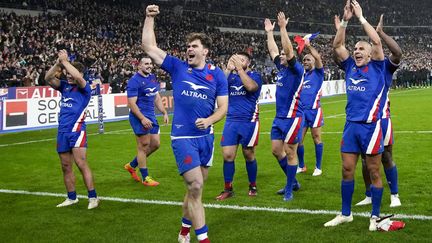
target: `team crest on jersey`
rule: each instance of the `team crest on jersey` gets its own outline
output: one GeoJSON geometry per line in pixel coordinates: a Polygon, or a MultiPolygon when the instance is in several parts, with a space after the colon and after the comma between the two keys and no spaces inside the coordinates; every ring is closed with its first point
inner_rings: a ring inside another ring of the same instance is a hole
{"type": "Polygon", "coordinates": [[[188,68],[187,72],[190,74],[192,73],[192,68],[188,68]]]}
{"type": "Polygon", "coordinates": [[[207,73],[206,77],[205,77],[207,81],[212,81],[214,79],[213,76],[214,75],[208,74],[207,73]]]}
{"type": "Polygon", "coordinates": [[[363,73],[367,73],[368,71],[368,66],[365,66],[362,70],[363,73]]]}

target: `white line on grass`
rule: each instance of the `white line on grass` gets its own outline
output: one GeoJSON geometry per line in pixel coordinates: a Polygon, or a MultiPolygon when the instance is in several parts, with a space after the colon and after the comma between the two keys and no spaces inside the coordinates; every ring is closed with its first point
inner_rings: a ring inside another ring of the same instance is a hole
{"type": "MultiPolygon", "coordinates": [[[[291,213],[303,214],[320,215],[335,215],[339,213],[339,211],[329,210],[319,210],[297,209],[277,208],[267,207],[247,206],[231,205],[209,204],[204,204],[204,207],[209,208],[224,209],[228,209],[246,211],[261,211],[268,212],[291,213]]],[[[166,205],[180,206],[184,203],[180,202],[170,201],[156,200],[134,199],[123,198],[113,197],[109,197],[99,196],[101,200],[118,202],[133,203],[143,204],[166,205]]],[[[32,192],[21,190],[16,190],[0,189],[0,193],[43,196],[58,197],[65,197],[65,194],[45,192],[32,192]]],[[[423,215],[395,214],[395,218],[404,219],[427,220],[432,220],[432,216],[423,215]]],[[[363,217],[370,218],[370,212],[358,212],[360,213],[353,212],[352,215],[363,217]]],[[[86,196],[82,195],[78,195],[79,198],[87,198],[86,196]]]]}
{"type": "MultiPolygon", "coordinates": [[[[33,140],[22,142],[13,143],[9,144],[0,144],[0,147],[5,147],[17,145],[29,144],[32,143],[43,142],[55,140],[58,138],[54,137],[52,138],[37,140],[33,140]]],[[[128,131],[132,129],[123,129],[121,130],[106,132],[103,134],[109,134],[114,133],[128,131]]],[[[98,135],[100,133],[91,133],[89,134],[86,135],[88,136],[98,135]]]]}

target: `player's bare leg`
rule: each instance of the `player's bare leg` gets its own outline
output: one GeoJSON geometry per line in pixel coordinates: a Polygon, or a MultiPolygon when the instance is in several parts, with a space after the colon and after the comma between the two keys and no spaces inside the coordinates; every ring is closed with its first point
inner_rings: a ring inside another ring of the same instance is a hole
{"type": "Polygon", "coordinates": [[[137,136],[136,138],[137,144],[137,156],[138,166],[142,176],[142,184],[146,186],[155,186],[159,185],[159,182],[155,181],[152,177],[149,176],[147,165],[147,158],[148,156],[146,152],[150,150],[151,139],[151,135],[150,134],[146,134],[146,135],[137,136]]]}
{"type": "Polygon", "coordinates": [[[81,173],[83,177],[83,179],[88,191],[88,195],[89,201],[88,209],[92,209],[98,207],[99,203],[99,199],[97,197],[96,191],[95,191],[92,173],[89,166],[88,165],[86,154],[86,148],[73,148],[72,151],[75,162],[80,170],[81,173]]]}

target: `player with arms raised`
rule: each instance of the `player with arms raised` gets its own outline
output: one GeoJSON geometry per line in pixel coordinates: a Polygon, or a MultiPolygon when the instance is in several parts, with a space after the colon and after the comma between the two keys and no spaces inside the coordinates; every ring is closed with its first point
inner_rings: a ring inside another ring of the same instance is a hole
{"type": "Polygon", "coordinates": [[[334,51],[338,61],[346,74],[347,99],[346,112],[346,121],[341,144],[341,153],[343,165],[343,179],[341,183],[342,212],[333,219],[324,224],[325,228],[352,221],[351,205],[354,188],[354,177],[356,164],[360,154],[366,154],[366,163],[369,170],[372,182],[371,188],[372,202],[372,209],[369,228],[370,231],[383,230],[396,230],[404,227],[404,222],[392,221],[387,217],[380,218],[380,211],[383,189],[380,172],[381,156],[383,149],[383,141],[380,123],[381,112],[379,103],[384,90],[384,54],[380,38],[374,28],[367,22],[362,13],[362,9],[357,1],[347,0],[344,9],[343,19],[337,32],[333,44],[334,51]],[[372,45],[365,41],[356,42],[353,58],[345,47],[345,35],[347,24],[354,14],[358,18],[370,40],[372,45]]]}
{"type": "Polygon", "coordinates": [[[171,135],[172,147],[180,175],[182,175],[188,190],[184,198],[183,209],[182,227],[178,238],[179,242],[189,242],[190,238],[189,231],[192,224],[200,243],[210,242],[207,234],[208,228],[205,222],[204,208],[201,201],[203,186],[208,174],[208,168],[212,165],[214,143],[213,124],[223,118],[227,112],[228,102],[228,91],[226,78],[222,70],[211,64],[206,63],[206,58],[209,53],[211,45],[211,40],[207,35],[199,33],[192,33],[187,36],[186,62],[181,60],[166,53],[157,46],[155,41],[154,22],[155,16],[159,14],[159,7],[155,5],[147,5],[142,37],[142,46],[145,52],[152,58],[153,62],[169,73],[172,79],[174,103],[175,103],[171,135]],[[218,109],[214,110],[217,102],[218,109]]]}
{"type": "Polygon", "coordinates": [[[299,162],[299,166],[296,173],[301,173],[306,171],[306,167],[304,161],[304,150],[303,141],[309,127],[310,128],[315,147],[316,162],[314,171],[312,175],[314,176],[318,176],[322,174],[322,168],[323,144],[321,138],[322,129],[320,128],[324,125],[323,116],[323,112],[321,106],[320,100],[322,93],[322,86],[324,79],[324,74],[323,63],[320,55],[317,50],[313,47],[308,39],[305,39],[305,46],[311,52],[303,57],[303,65],[306,71],[301,92],[301,100],[303,107],[303,117],[304,117],[301,142],[299,144],[297,151],[299,162]]]}
{"type": "MultiPolygon", "coordinates": [[[[393,128],[390,116],[390,106],[389,93],[392,82],[393,75],[399,66],[402,58],[402,51],[401,49],[394,39],[387,35],[383,30],[383,15],[381,15],[376,30],[378,34],[389,49],[391,53],[391,56],[385,58],[385,68],[384,72],[385,78],[385,86],[380,103],[383,114],[381,118],[381,124],[384,141],[384,149],[381,160],[384,167],[384,170],[391,193],[390,200],[390,207],[396,207],[401,206],[398,191],[398,174],[396,165],[393,160],[392,149],[394,141],[393,138],[393,128]]],[[[371,181],[369,172],[365,163],[363,163],[362,171],[366,189],[366,198],[355,205],[367,205],[372,203],[370,188],[371,181]]]]}
{"type": "Polygon", "coordinates": [[[225,183],[224,190],[220,195],[215,198],[218,200],[224,200],[233,196],[234,191],[232,185],[235,169],[235,165],[234,160],[236,157],[238,145],[242,144],[242,151],[246,162],[246,166],[249,182],[249,196],[257,196],[257,190],[256,182],[257,172],[257,163],[255,155],[255,147],[258,143],[259,131],[259,107],[258,100],[260,95],[262,83],[261,75],[250,68],[251,58],[249,54],[245,52],[240,52],[230,57],[226,70],[224,70],[225,74],[228,78],[229,90],[229,98],[228,111],[221,141],[222,151],[224,160],[223,169],[225,183]]]}
{"type": "Polygon", "coordinates": [[[267,44],[270,55],[278,70],[276,86],[276,116],[273,122],[271,133],[272,147],[272,152],[286,176],[286,187],[278,192],[283,192],[285,201],[289,201],[293,199],[292,190],[299,190],[299,185],[295,178],[296,174],[298,161],[296,152],[298,144],[301,140],[302,110],[302,105],[300,101],[300,93],[302,88],[304,69],[302,65],[296,59],[286,28],[288,21],[285,16],[281,11],[278,15],[278,23],[281,33],[281,39],[283,50],[280,55],[273,35],[273,31],[275,23],[272,24],[269,19],[265,19],[265,30],[267,33],[267,44]]]}
{"type": "Polygon", "coordinates": [[[75,177],[73,169],[74,160],[82,175],[88,191],[88,196],[89,200],[88,209],[92,209],[98,207],[99,203],[93,181],[92,173],[88,165],[86,154],[87,143],[85,117],[86,117],[86,110],[91,98],[91,90],[90,86],[83,77],[84,65],[78,62],[69,63],[66,50],[61,50],[58,54],[58,58],[55,64],[46,74],[45,79],[51,87],[57,90],[62,94],[60,106],[59,122],[57,140],[57,149],[61,162],[64,180],[67,192],[67,199],[62,203],[57,205],[57,207],[63,207],[72,205],[78,203],[78,200],[75,189],[75,177]],[[63,67],[67,73],[67,80],[60,80],[58,76],[63,67]]]}

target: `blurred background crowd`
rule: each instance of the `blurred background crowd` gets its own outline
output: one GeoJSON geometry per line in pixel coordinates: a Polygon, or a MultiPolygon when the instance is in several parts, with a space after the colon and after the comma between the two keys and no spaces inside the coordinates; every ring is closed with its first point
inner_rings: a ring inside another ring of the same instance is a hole
{"type": "MultiPolygon", "coordinates": [[[[332,40],[336,31],[333,24],[333,16],[342,15],[344,0],[306,0],[302,1],[282,0],[251,1],[247,0],[230,1],[226,0],[167,0],[153,1],[115,0],[75,1],[63,0],[0,0],[0,48],[0,87],[46,85],[44,78],[46,72],[56,59],[57,49],[67,49],[71,59],[83,62],[87,66],[86,79],[100,78],[103,83],[109,83],[115,92],[123,92],[127,80],[136,70],[140,59],[144,54],[140,47],[142,26],[145,6],[154,3],[160,5],[161,12],[156,21],[157,40],[159,47],[181,58],[185,56],[185,34],[192,32],[205,32],[211,36],[213,43],[210,59],[217,65],[223,67],[230,55],[238,51],[247,51],[254,57],[253,68],[261,72],[265,83],[273,83],[276,71],[268,55],[263,24],[263,19],[267,17],[274,19],[278,11],[283,11],[290,19],[287,29],[290,33],[302,35],[319,31],[321,35],[312,42],[323,57],[326,80],[341,79],[344,75],[335,64],[332,57],[332,40]],[[12,13],[6,9],[15,9],[12,13]],[[21,8],[22,14],[16,12],[21,8]]],[[[430,1],[414,0],[384,0],[380,1],[364,0],[362,4],[364,14],[372,25],[376,25],[380,14],[384,13],[384,31],[394,37],[403,50],[403,60],[400,68],[394,77],[394,87],[430,86],[432,81],[432,20],[430,1]]],[[[347,30],[347,46],[350,51],[357,40],[364,38],[364,33],[357,20],[352,19],[347,30]]],[[[170,89],[170,78],[161,69],[156,69],[159,79],[163,84],[163,88],[170,89]]]]}

